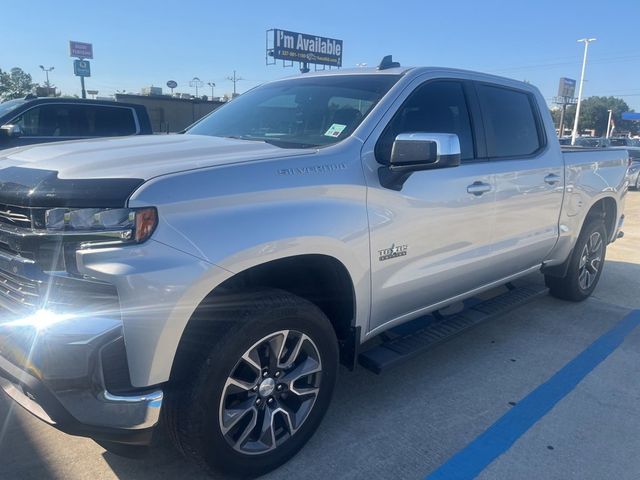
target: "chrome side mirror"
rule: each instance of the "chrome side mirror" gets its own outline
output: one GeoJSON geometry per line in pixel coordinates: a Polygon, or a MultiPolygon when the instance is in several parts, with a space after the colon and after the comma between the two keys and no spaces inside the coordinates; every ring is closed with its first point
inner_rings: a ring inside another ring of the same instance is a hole
{"type": "Polygon", "coordinates": [[[8,124],[0,127],[0,136],[11,138],[17,138],[23,135],[22,128],[18,125],[8,124]]]}
{"type": "Polygon", "coordinates": [[[392,147],[389,165],[379,168],[380,183],[385,187],[399,191],[412,172],[431,169],[455,167],[460,165],[461,157],[461,150],[458,136],[454,134],[412,132],[414,133],[404,133],[397,136],[392,147]]]}

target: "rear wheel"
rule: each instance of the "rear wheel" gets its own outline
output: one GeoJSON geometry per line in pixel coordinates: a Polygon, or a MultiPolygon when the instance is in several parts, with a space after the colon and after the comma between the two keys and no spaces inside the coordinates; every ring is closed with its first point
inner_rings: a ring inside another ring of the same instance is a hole
{"type": "MultiPolygon", "coordinates": [[[[285,292],[273,290],[265,290],[231,300],[225,296],[224,307],[213,310],[223,323],[234,320],[219,337],[193,381],[186,387],[171,396],[166,413],[170,417],[167,422],[179,449],[210,471],[252,476],[267,472],[287,461],[306,443],[318,426],[329,404],[335,383],[338,361],[337,341],[329,320],[316,306],[305,300],[285,292]]],[[[217,318],[210,323],[215,327],[217,318]]]]}
{"type": "Polygon", "coordinates": [[[595,218],[587,221],[575,245],[565,277],[554,277],[547,275],[545,280],[552,296],[565,300],[576,301],[581,301],[589,297],[595,288],[601,275],[606,253],[607,234],[603,219],[595,218]]]}

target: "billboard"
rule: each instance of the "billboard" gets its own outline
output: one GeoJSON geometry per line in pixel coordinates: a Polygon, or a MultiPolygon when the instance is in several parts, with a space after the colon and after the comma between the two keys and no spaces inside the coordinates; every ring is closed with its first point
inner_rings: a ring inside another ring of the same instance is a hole
{"type": "Polygon", "coordinates": [[[74,41],[70,41],[70,56],[82,59],[93,59],[93,53],[92,44],[88,43],[78,42],[74,41]]]}
{"type": "Polygon", "coordinates": [[[564,77],[560,78],[558,93],[558,97],[565,98],[573,98],[575,94],[576,81],[577,80],[564,77]]]}
{"type": "Polygon", "coordinates": [[[278,29],[274,29],[273,48],[268,54],[275,59],[340,67],[342,64],[342,56],[343,42],[340,40],[278,29]]]}

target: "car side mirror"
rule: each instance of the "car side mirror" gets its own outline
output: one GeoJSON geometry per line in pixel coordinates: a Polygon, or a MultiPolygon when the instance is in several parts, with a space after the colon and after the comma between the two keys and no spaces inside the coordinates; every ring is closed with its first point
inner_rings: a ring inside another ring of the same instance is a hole
{"type": "Polygon", "coordinates": [[[389,164],[380,168],[378,172],[380,180],[382,186],[395,190],[401,190],[404,183],[414,171],[460,166],[461,154],[459,139],[456,134],[414,132],[416,133],[406,133],[398,135],[393,144],[389,164]]]}
{"type": "Polygon", "coordinates": [[[0,136],[7,138],[17,138],[23,135],[22,128],[18,125],[8,124],[0,127],[0,136]]]}

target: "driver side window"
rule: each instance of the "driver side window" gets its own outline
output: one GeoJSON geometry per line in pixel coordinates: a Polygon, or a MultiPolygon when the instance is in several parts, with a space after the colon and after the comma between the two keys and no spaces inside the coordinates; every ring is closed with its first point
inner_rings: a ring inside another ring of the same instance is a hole
{"type": "Polygon", "coordinates": [[[376,159],[383,164],[389,163],[392,146],[396,136],[402,133],[420,132],[429,133],[448,133],[457,135],[460,142],[462,160],[474,159],[473,134],[463,86],[459,81],[441,81],[427,82],[416,89],[399,109],[379,139],[375,149],[376,159]]]}

